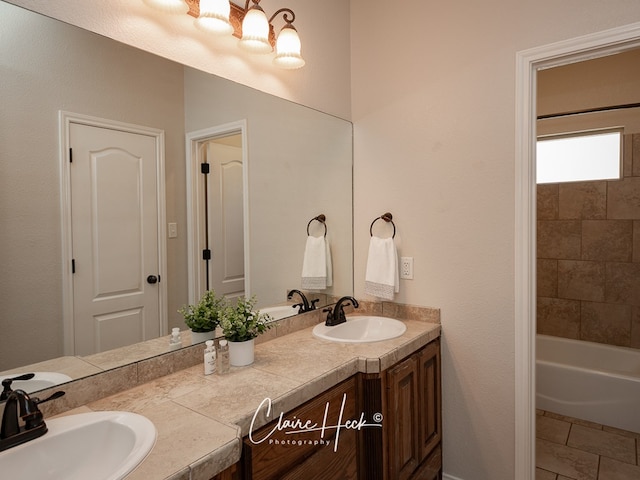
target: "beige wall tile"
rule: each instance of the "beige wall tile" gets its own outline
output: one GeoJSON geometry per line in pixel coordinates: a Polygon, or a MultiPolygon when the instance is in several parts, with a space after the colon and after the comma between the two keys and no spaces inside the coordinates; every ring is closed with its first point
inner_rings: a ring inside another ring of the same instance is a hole
{"type": "Polygon", "coordinates": [[[572,300],[549,298],[538,298],[537,303],[537,333],[577,339],[578,339],[580,327],[580,301],[572,300]]]}
{"type": "Polygon", "coordinates": [[[607,218],[612,219],[640,219],[640,177],[628,177],[622,180],[607,182],[607,218]]]}
{"type": "MultiPolygon", "coordinates": [[[[640,262],[640,220],[633,220],[633,247],[632,262],[640,262]]],[[[640,164],[640,159],[639,162],[640,164]]]]}
{"type": "Polygon", "coordinates": [[[600,302],[604,301],[605,297],[605,264],[600,262],[565,260],[558,260],[558,297],[561,298],[600,302]]]}
{"type": "Polygon", "coordinates": [[[557,297],[558,293],[557,283],[558,279],[557,260],[547,259],[537,259],[537,295],[541,297],[557,297]]]}
{"type": "Polygon", "coordinates": [[[626,220],[586,220],[582,222],[582,260],[630,262],[632,260],[633,244],[633,222],[626,220]]]}
{"type": "Polygon", "coordinates": [[[607,197],[606,182],[602,181],[595,182],[586,182],[564,183],[560,184],[559,189],[559,219],[606,219],[607,197]]]}
{"type": "Polygon", "coordinates": [[[543,220],[537,222],[537,258],[576,259],[581,259],[581,222],[576,220],[543,220]]]}
{"type": "Polygon", "coordinates": [[[613,345],[626,346],[630,346],[631,328],[632,307],[628,305],[621,305],[602,303],[583,302],[581,310],[581,339],[591,341],[613,345]]]}
{"type": "Polygon", "coordinates": [[[633,163],[632,170],[633,176],[640,176],[640,134],[633,134],[632,137],[632,165],[633,163]]]}
{"type": "Polygon", "coordinates": [[[623,303],[633,305],[640,305],[640,263],[608,263],[606,266],[606,301],[612,303],[623,303]]]}
{"type": "Polygon", "coordinates": [[[537,186],[537,218],[540,220],[554,220],[558,219],[558,196],[559,188],[558,184],[545,184],[537,186]]]}

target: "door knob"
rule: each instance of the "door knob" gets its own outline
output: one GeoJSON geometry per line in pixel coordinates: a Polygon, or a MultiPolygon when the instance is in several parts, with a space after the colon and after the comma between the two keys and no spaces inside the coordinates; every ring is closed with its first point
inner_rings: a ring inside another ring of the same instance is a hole
{"type": "Polygon", "coordinates": [[[150,284],[154,284],[160,281],[160,276],[150,275],[147,278],[147,282],[150,284]]]}

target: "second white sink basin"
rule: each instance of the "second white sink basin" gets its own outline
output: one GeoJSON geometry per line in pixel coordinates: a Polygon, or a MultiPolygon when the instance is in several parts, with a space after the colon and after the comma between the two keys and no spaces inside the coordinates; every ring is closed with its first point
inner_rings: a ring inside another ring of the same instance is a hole
{"type": "Polygon", "coordinates": [[[58,480],[113,480],[122,479],[141,463],[153,447],[156,440],[156,428],[150,420],[143,416],[134,413],[119,411],[85,413],[45,420],[49,431],[42,436],[28,442],[0,452],[0,470],[3,478],[13,478],[58,480]]]}
{"type": "MultiPolygon", "coordinates": [[[[29,393],[31,393],[65,383],[70,381],[73,379],[65,374],[54,372],[34,372],[34,377],[28,380],[14,380],[11,385],[12,390],[21,389],[29,393]]],[[[14,378],[24,374],[16,374],[10,375],[0,376],[0,382],[7,378],[14,378]]]]}
{"type": "Polygon", "coordinates": [[[294,316],[298,314],[298,309],[294,308],[290,305],[284,305],[280,306],[267,307],[259,310],[261,314],[269,314],[273,321],[278,320],[289,317],[294,316]]]}
{"type": "Polygon", "coordinates": [[[316,326],[313,330],[313,335],[319,338],[336,342],[351,343],[369,343],[392,339],[401,336],[406,330],[406,325],[401,321],[386,317],[372,316],[348,316],[346,322],[335,326],[327,326],[323,323],[316,326]]]}

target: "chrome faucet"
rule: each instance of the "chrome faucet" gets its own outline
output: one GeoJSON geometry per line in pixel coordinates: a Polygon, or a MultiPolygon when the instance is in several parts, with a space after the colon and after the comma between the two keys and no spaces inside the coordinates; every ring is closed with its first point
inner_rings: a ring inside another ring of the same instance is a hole
{"type": "Polygon", "coordinates": [[[17,389],[10,392],[7,398],[2,419],[0,431],[0,452],[29,441],[44,435],[48,430],[41,411],[38,408],[38,404],[60,397],[65,393],[62,391],[56,392],[49,397],[43,400],[36,398],[32,398],[23,390],[17,389]],[[20,425],[20,419],[22,419],[23,426],[20,425]]]}
{"type": "Polygon", "coordinates": [[[322,311],[327,312],[327,318],[325,322],[325,326],[334,326],[346,322],[346,316],[344,310],[345,306],[351,305],[355,308],[359,308],[359,304],[355,298],[351,296],[346,296],[340,298],[336,303],[333,309],[330,306],[322,311]]]}
{"type": "Polygon", "coordinates": [[[320,299],[315,299],[309,302],[306,296],[300,290],[294,289],[289,291],[287,295],[287,299],[290,300],[292,299],[294,294],[298,294],[300,297],[302,302],[298,304],[294,304],[293,307],[299,307],[298,313],[300,314],[317,309],[315,305],[320,299]]]}

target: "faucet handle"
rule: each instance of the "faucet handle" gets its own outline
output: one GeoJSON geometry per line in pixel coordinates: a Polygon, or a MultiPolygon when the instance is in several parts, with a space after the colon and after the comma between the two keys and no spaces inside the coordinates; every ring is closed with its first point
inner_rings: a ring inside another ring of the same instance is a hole
{"type": "Polygon", "coordinates": [[[310,305],[311,310],[315,310],[316,308],[316,302],[317,304],[320,300],[319,297],[318,299],[314,299],[310,301],[311,307],[310,305]]]}
{"type": "Polygon", "coordinates": [[[11,385],[13,381],[25,381],[34,378],[35,373],[29,373],[10,378],[6,378],[2,380],[3,391],[0,394],[0,401],[7,400],[9,396],[13,391],[11,385]]]}
{"type": "Polygon", "coordinates": [[[46,398],[42,400],[36,397],[31,400],[37,405],[59,398],[65,395],[65,391],[57,391],[53,393],[53,394],[46,398]]]}

